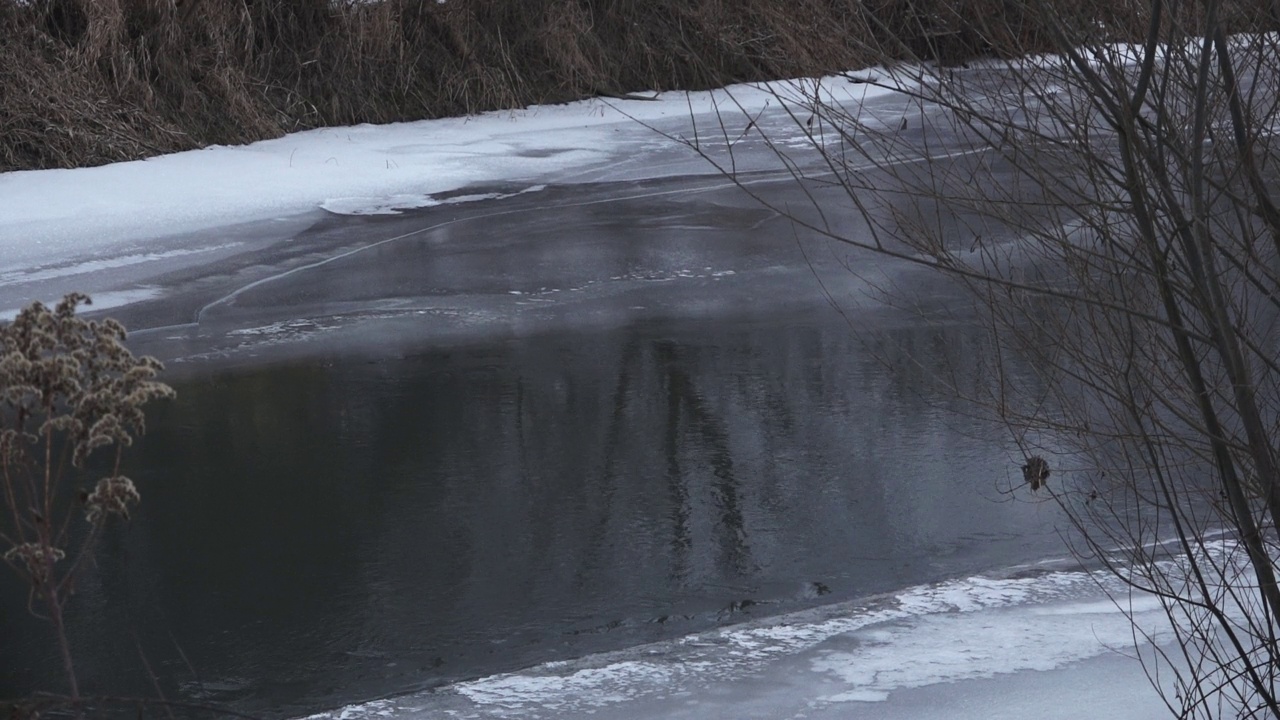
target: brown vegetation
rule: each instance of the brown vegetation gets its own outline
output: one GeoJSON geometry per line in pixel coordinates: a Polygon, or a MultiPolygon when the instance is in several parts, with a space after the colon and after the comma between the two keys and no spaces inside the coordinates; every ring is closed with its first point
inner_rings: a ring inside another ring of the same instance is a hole
{"type": "MultiPolygon", "coordinates": [[[[51,623],[61,656],[69,694],[58,700],[73,704],[81,701],[69,639],[64,626],[64,609],[75,592],[77,575],[91,561],[94,546],[112,514],[129,519],[129,507],[141,500],[133,481],[122,474],[125,449],[146,430],[143,406],[155,399],[173,397],[172,389],[154,380],[162,365],[150,357],[137,358],[124,346],[125,330],[116,320],[86,320],[75,315],[79,306],[89,304],[89,297],[73,292],[52,309],[37,302],[22,310],[12,322],[0,325],[0,549],[0,561],[12,568],[28,585],[28,610],[51,623]]],[[[13,717],[38,716],[38,712],[0,704],[0,713],[13,717]]]]}
{"type": "Polygon", "coordinates": [[[810,75],[864,66],[874,58],[866,50],[873,36],[895,38],[896,56],[933,53],[955,60],[1004,45],[1025,47],[1038,31],[1023,3],[977,0],[950,3],[902,0],[404,0],[0,0],[0,170],[93,165],[215,144],[242,143],[318,126],[400,121],[461,114],[643,89],[699,89],[737,82],[810,75]],[[978,18],[998,18],[999,28],[976,27],[978,18]]]}

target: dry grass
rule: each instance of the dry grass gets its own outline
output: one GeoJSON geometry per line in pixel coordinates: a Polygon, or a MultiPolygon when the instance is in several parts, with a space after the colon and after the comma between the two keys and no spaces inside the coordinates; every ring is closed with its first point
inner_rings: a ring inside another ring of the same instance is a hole
{"type": "Polygon", "coordinates": [[[1034,44],[1035,26],[1000,0],[936,1],[939,11],[926,13],[915,0],[531,0],[381,0],[0,0],[0,170],[92,165],[219,143],[242,143],[318,126],[420,119],[644,89],[699,89],[735,82],[818,74],[861,66],[876,57],[875,37],[902,39],[887,46],[893,54],[942,54],[953,60],[1008,43],[1034,44]],[[939,26],[964,28],[950,34],[946,49],[927,40],[939,26]],[[971,18],[1002,17],[1000,31],[976,28],[971,18]]]}

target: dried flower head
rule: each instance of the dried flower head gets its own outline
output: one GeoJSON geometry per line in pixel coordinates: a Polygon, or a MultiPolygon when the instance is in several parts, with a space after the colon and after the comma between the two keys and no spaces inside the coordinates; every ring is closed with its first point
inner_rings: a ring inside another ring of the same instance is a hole
{"type": "Polygon", "coordinates": [[[8,550],[3,556],[4,560],[16,565],[21,564],[34,583],[42,583],[50,565],[65,558],[65,552],[59,548],[30,542],[16,545],[8,550]]]}
{"type": "Polygon", "coordinates": [[[8,325],[0,326],[0,418],[4,429],[32,431],[47,437],[57,433],[70,441],[72,465],[81,467],[96,449],[111,446],[128,447],[135,436],[146,431],[142,406],[153,399],[173,397],[172,388],[153,380],[163,366],[152,357],[136,358],[123,344],[127,332],[116,320],[87,320],[75,315],[78,305],[90,303],[87,296],[73,292],[52,309],[36,302],[26,308],[8,325]]]}
{"type": "Polygon", "coordinates": [[[94,490],[85,497],[86,517],[91,522],[97,522],[112,514],[117,514],[129,520],[128,506],[141,500],[133,482],[122,475],[100,479],[94,490]]]}

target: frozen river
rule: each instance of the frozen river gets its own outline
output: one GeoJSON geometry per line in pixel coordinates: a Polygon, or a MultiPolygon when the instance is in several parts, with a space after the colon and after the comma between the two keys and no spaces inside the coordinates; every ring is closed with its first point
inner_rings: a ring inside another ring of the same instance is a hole
{"type": "MultiPolygon", "coordinates": [[[[416,208],[392,215],[350,214],[368,199],[328,202],[326,209],[168,236],[0,273],[0,308],[75,287],[95,292],[133,330],[134,349],[165,359],[179,400],[153,409],[150,433],[129,460],[146,500],[131,524],[107,538],[70,614],[82,685],[94,692],[150,692],[134,648],[140,645],[170,694],[279,718],[340,708],[331,717],[861,717],[872,708],[907,718],[939,683],[1009,677],[1032,670],[1115,676],[1109,665],[1071,665],[1128,642],[1128,623],[1065,555],[1054,508],[1012,498],[1021,459],[1005,433],[959,414],[938,373],[977,371],[981,333],[970,326],[965,297],[911,264],[859,255],[803,232],[669,145],[644,145],[656,173],[637,172],[625,152],[522,182],[490,181],[390,204],[416,208]]],[[[0,618],[6,657],[0,696],[48,687],[58,674],[42,625],[24,616],[21,596],[6,593],[0,618]]],[[[741,147],[751,190],[800,214],[815,197],[840,233],[865,232],[837,188],[768,171],[764,147],[741,147]]],[[[889,95],[876,101],[883,112],[902,104],[889,95]]],[[[954,162],[978,161],[961,147],[954,162]]]]}

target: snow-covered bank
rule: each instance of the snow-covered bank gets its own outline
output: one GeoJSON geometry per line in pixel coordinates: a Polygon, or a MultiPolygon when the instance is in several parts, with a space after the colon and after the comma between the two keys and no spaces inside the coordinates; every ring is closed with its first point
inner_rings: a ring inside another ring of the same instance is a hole
{"type": "MultiPolygon", "coordinates": [[[[596,100],[402,124],[318,129],[239,147],[222,146],[94,168],[0,173],[0,267],[6,274],[139,243],[148,239],[251,221],[291,216],[321,208],[340,213],[363,214],[439,204],[439,194],[469,186],[492,184],[531,186],[543,182],[638,179],[711,170],[686,150],[675,164],[655,160],[655,152],[678,146],[640,124],[656,124],[679,136],[708,132],[722,121],[731,128],[742,126],[769,108],[777,109],[779,96],[796,96],[798,86],[792,81],[759,86],[738,86],[712,92],[663,94],[650,101],[596,100]]],[[[891,92],[838,77],[822,81],[824,93],[841,103],[857,103],[891,92]]]]}
{"type": "Polygon", "coordinates": [[[685,637],[675,641],[478,679],[416,695],[367,703],[313,716],[311,720],[356,720],[360,718],[545,718],[568,717],[651,718],[814,718],[818,717],[951,718],[1013,717],[1031,710],[1039,718],[1156,718],[1168,713],[1132,658],[1133,636],[1129,616],[1146,627],[1159,627],[1163,613],[1154,598],[1126,595],[1118,585],[1105,588],[1119,601],[1111,600],[1083,570],[1030,570],[1013,577],[978,576],[910,589],[887,597],[829,607],[685,637]],[[1067,696],[1089,698],[1066,706],[1060,701],[1067,696]]]}

